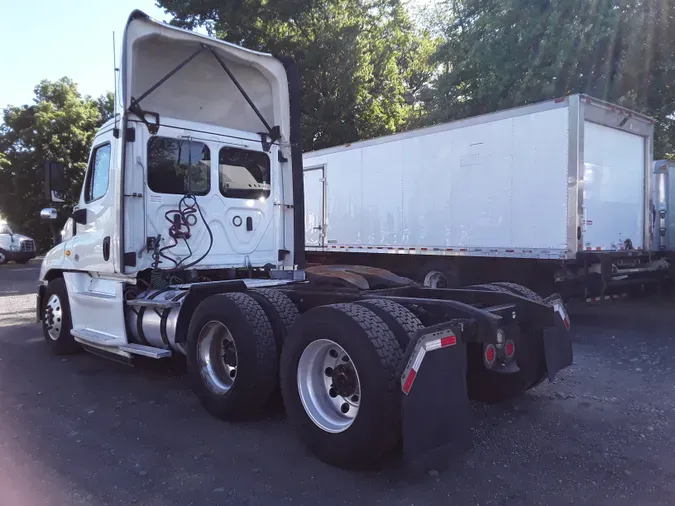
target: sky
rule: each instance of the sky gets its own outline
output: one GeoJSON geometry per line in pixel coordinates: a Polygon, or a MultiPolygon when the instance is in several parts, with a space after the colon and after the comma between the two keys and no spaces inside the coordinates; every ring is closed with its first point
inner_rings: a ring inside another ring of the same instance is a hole
{"type": "Polygon", "coordinates": [[[152,0],[0,0],[0,110],[9,105],[17,106],[33,102],[33,89],[43,79],[55,80],[67,75],[76,82],[81,93],[96,97],[113,89],[113,30],[118,44],[117,59],[119,65],[120,51],[119,46],[128,15],[136,8],[159,20],[170,19],[152,0]]]}

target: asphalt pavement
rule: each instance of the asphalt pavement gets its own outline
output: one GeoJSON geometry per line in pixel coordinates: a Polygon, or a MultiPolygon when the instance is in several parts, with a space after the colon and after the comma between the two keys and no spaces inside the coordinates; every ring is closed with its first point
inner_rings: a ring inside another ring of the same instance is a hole
{"type": "Polygon", "coordinates": [[[546,382],[517,400],[498,406],[473,405],[475,443],[470,451],[456,456],[448,469],[408,478],[395,466],[376,473],[357,473],[335,469],[319,462],[299,445],[286,426],[281,406],[273,407],[260,420],[231,424],[214,419],[203,410],[187,386],[182,362],[148,363],[132,368],[86,354],[64,357],[49,356],[35,318],[35,289],[39,266],[0,265],[0,506],[67,505],[184,505],[221,504],[254,505],[312,504],[459,505],[673,505],[675,488],[675,301],[655,298],[615,302],[606,306],[577,308],[571,312],[575,347],[575,365],[562,373],[552,385],[546,382]]]}

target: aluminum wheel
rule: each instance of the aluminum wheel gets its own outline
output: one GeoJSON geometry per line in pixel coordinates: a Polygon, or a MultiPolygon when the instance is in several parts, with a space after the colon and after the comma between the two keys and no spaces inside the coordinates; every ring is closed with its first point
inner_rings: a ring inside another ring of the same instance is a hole
{"type": "Polygon", "coordinates": [[[297,382],[300,399],[307,414],[318,427],[329,433],[339,433],[344,431],[352,425],[358,413],[361,397],[360,383],[358,373],[350,357],[343,348],[333,341],[325,339],[320,339],[309,344],[304,350],[298,362],[297,377],[297,382]]]}
{"type": "Polygon", "coordinates": [[[52,294],[45,305],[43,315],[49,337],[55,341],[59,338],[62,326],[62,321],[63,315],[60,298],[56,294],[52,294]]]}
{"type": "Polygon", "coordinates": [[[448,280],[446,276],[441,272],[437,270],[432,270],[426,274],[423,282],[424,286],[432,288],[448,288],[448,280]]]}
{"type": "Polygon", "coordinates": [[[231,389],[236,379],[238,360],[236,345],[230,332],[226,326],[218,321],[210,321],[201,329],[197,343],[197,351],[200,373],[207,386],[216,394],[224,394],[231,389]]]}

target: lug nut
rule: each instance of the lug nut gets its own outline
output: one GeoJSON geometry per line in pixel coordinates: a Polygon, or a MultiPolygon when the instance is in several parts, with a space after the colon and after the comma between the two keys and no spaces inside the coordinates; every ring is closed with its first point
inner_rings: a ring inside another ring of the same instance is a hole
{"type": "Polygon", "coordinates": [[[349,405],[347,403],[343,403],[341,406],[341,409],[342,413],[347,413],[349,410],[349,405]]]}

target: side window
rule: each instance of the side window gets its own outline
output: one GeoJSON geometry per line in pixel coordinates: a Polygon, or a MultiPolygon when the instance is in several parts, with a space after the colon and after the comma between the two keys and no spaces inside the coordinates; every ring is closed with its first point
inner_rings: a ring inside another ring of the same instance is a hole
{"type": "Polygon", "coordinates": [[[233,198],[253,199],[262,197],[267,198],[270,194],[270,159],[266,153],[228,147],[222,147],[219,153],[219,167],[218,165],[220,191],[223,196],[233,198]]]}
{"type": "Polygon", "coordinates": [[[111,144],[105,144],[95,148],[91,156],[90,165],[86,179],[84,201],[88,203],[103,197],[106,193],[108,188],[110,164],[111,152],[111,144]]]}
{"type": "Polygon", "coordinates": [[[148,186],[154,193],[175,194],[192,193],[196,195],[206,195],[210,188],[210,150],[204,143],[183,139],[178,139],[159,137],[153,137],[148,142],[148,186]]]}

